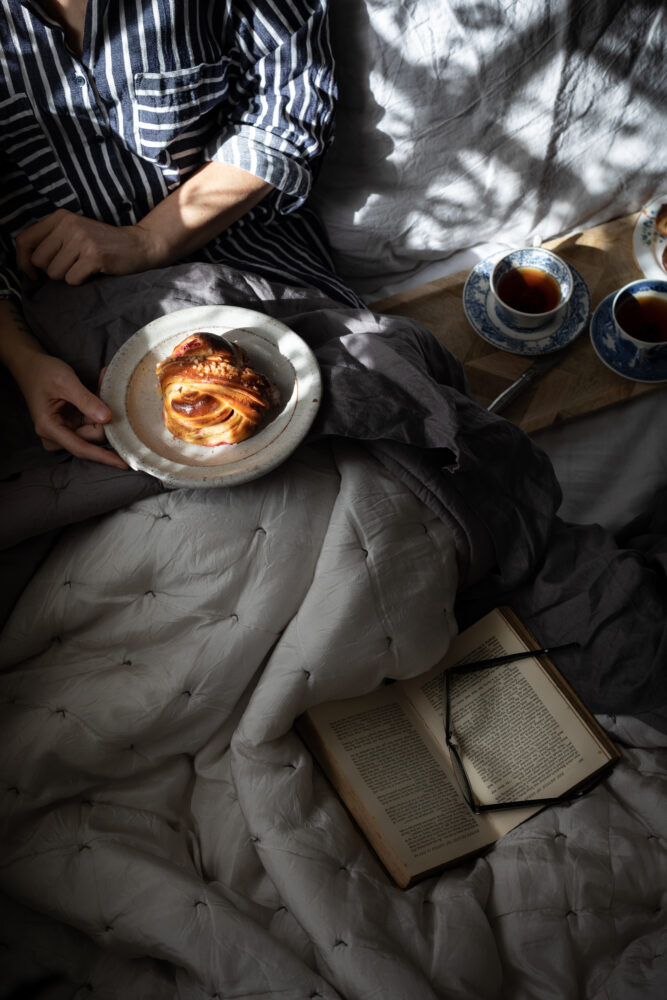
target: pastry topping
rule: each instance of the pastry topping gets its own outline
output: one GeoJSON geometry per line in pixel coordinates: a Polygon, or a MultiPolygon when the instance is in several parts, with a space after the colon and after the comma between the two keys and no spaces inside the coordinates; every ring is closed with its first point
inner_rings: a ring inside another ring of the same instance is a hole
{"type": "Polygon", "coordinates": [[[190,336],[176,346],[168,357],[157,365],[156,371],[163,398],[163,413],[165,425],[173,435],[188,443],[209,446],[238,443],[254,434],[270,411],[279,401],[277,390],[267,378],[250,367],[248,358],[242,347],[212,333],[201,332],[190,336]]]}

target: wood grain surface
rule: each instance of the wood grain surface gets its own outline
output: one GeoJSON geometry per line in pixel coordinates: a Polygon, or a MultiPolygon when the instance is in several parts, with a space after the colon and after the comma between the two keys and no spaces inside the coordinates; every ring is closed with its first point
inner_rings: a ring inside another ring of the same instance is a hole
{"type": "MultiPolygon", "coordinates": [[[[461,272],[392,296],[372,305],[373,311],[410,316],[431,330],[445,346],[463,361],[472,394],[485,407],[536,360],[501,351],[484,341],[467,322],[462,303],[463,287],[469,272],[461,272]]],[[[502,415],[530,433],[628,400],[646,392],[665,388],[663,384],[657,385],[633,382],[611,371],[600,360],[591,346],[588,325],[565,351],[561,363],[528,388],[503,411],[502,415]]],[[[591,292],[592,312],[608,294],[642,275],[632,252],[632,234],[638,215],[632,215],[544,244],[574,266],[581,273],[591,292]]]]}

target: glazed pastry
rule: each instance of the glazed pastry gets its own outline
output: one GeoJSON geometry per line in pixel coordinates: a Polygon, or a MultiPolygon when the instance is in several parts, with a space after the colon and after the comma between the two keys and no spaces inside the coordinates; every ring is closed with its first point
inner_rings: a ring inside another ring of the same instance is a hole
{"type": "Polygon", "coordinates": [[[667,237],[667,203],[660,205],[655,218],[655,228],[660,235],[667,237]]]}
{"type": "Polygon", "coordinates": [[[174,436],[188,443],[209,446],[238,443],[251,436],[278,401],[277,390],[267,378],[249,367],[247,354],[238,346],[215,334],[200,332],[188,337],[174,348],[170,356],[158,364],[156,371],[163,398],[163,413],[165,425],[174,436]]]}

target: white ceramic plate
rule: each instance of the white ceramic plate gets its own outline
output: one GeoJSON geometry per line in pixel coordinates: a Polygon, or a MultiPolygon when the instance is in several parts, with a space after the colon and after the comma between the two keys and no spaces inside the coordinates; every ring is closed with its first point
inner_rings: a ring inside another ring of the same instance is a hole
{"type": "Polygon", "coordinates": [[[220,305],[186,308],[158,318],[136,332],[120,349],[109,364],[101,388],[101,397],[112,410],[112,421],[104,428],[110,444],[133,469],[149,473],[170,486],[201,488],[236,485],[262,476],[283,462],[305,437],[317,413],[321,396],[321,377],[315,357],[303,340],[285,325],[261,313],[243,308],[220,305]],[[280,404],[257,434],[237,444],[208,447],[188,444],[175,437],[165,428],[162,413],[162,400],[155,371],[157,366],[184,337],[202,331],[218,333],[239,344],[247,352],[251,366],[271,380],[280,392],[280,404]]]}
{"type": "Polygon", "coordinates": [[[655,218],[661,205],[667,203],[667,194],[654,200],[641,210],[633,232],[633,252],[638,266],[645,277],[665,279],[667,272],[663,266],[663,255],[667,247],[667,239],[658,233],[655,227],[655,218]]]}

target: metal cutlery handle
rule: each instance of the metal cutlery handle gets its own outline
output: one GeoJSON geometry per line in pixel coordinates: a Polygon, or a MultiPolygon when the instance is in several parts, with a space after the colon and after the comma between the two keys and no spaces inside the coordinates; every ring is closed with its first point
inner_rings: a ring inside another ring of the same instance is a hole
{"type": "Polygon", "coordinates": [[[547,356],[539,358],[528,368],[507,388],[496,397],[487,407],[487,411],[497,413],[506,407],[533,382],[544,375],[559,363],[563,356],[563,351],[559,350],[547,356]]]}

